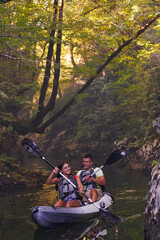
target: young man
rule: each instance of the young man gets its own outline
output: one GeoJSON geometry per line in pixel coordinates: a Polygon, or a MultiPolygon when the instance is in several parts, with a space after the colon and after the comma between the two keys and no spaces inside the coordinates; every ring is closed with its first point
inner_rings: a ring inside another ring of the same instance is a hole
{"type": "MultiPolygon", "coordinates": [[[[93,169],[93,164],[92,155],[90,154],[85,154],[83,158],[83,170],[81,170],[76,174],[79,176],[82,183],[83,184],[84,192],[87,196],[91,198],[91,200],[95,202],[95,201],[99,200],[102,196],[102,191],[100,187],[104,187],[105,185],[105,178],[103,173],[102,170],[99,170],[95,175],[94,172],[96,172],[98,168],[93,169]],[[94,176],[91,176],[92,175],[94,176]]],[[[84,201],[87,201],[87,199],[84,199],[84,201]]]]}

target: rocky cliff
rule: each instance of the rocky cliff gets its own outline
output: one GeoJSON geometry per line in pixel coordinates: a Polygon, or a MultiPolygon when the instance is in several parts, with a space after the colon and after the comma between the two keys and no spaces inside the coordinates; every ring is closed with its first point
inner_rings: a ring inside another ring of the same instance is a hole
{"type": "Polygon", "coordinates": [[[145,211],[146,216],[144,224],[144,239],[147,240],[160,240],[160,163],[158,166],[154,167],[151,173],[151,182],[150,189],[148,194],[148,198],[146,206],[145,211]]]}

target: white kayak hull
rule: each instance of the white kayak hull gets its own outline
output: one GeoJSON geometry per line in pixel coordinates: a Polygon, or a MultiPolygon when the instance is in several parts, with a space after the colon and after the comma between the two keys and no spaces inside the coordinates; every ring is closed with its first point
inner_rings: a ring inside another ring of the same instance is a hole
{"type": "MultiPolygon", "coordinates": [[[[98,217],[100,213],[99,214],[99,209],[93,204],[87,204],[89,205],[79,207],[65,208],[66,207],[38,206],[34,207],[31,213],[31,216],[34,222],[39,226],[46,229],[53,228],[57,226],[61,226],[65,224],[72,223],[74,223],[84,221],[98,217]]],[[[114,202],[113,198],[109,193],[105,193],[103,197],[98,201],[97,200],[96,205],[100,208],[106,209],[110,207],[114,202]]]]}

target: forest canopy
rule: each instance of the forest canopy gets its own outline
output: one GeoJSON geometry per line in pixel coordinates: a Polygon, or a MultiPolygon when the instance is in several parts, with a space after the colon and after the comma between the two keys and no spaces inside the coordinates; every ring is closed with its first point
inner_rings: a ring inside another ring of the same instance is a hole
{"type": "MultiPolygon", "coordinates": [[[[97,116],[100,116],[100,112],[106,113],[107,109],[112,114],[107,118],[104,117],[106,125],[113,121],[112,115],[118,127],[119,119],[123,119],[121,125],[130,126],[133,136],[135,126],[143,127],[143,131],[149,134],[149,122],[159,114],[159,78],[160,44],[159,40],[160,34],[160,1],[140,0],[119,1],[113,0],[87,0],[83,1],[73,0],[54,0],[50,1],[16,0],[0,4],[0,57],[1,61],[0,82],[0,126],[24,135],[30,132],[37,133],[43,133],[47,127],[63,115],[74,102],[83,100],[86,106],[88,94],[86,90],[90,89],[92,93],[92,99],[95,104],[91,108],[97,110],[97,116]],[[98,100],[99,92],[104,98],[108,102],[98,100]],[[95,103],[99,103],[97,109],[95,103]],[[98,85],[98,92],[95,90],[98,85]]],[[[84,114],[84,109],[80,114],[84,114]]]]}

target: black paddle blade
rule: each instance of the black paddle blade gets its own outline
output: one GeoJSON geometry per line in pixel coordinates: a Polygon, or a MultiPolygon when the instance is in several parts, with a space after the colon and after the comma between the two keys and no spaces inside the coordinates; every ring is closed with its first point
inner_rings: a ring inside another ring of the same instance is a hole
{"type": "Polygon", "coordinates": [[[101,215],[105,220],[109,220],[113,222],[119,222],[123,220],[121,219],[117,216],[111,212],[105,209],[100,208],[99,210],[101,214],[101,215]]]}
{"type": "Polygon", "coordinates": [[[115,162],[119,160],[126,155],[126,151],[124,147],[121,148],[116,150],[107,158],[107,159],[104,166],[106,165],[110,165],[115,162]]]}
{"type": "Polygon", "coordinates": [[[37,154],[41,157],[42,157],[39,147],[31,140],[27,138],[24,138],[21,143],[24,148],[29,152],[34,153],[32,154],[37,154]]]}

